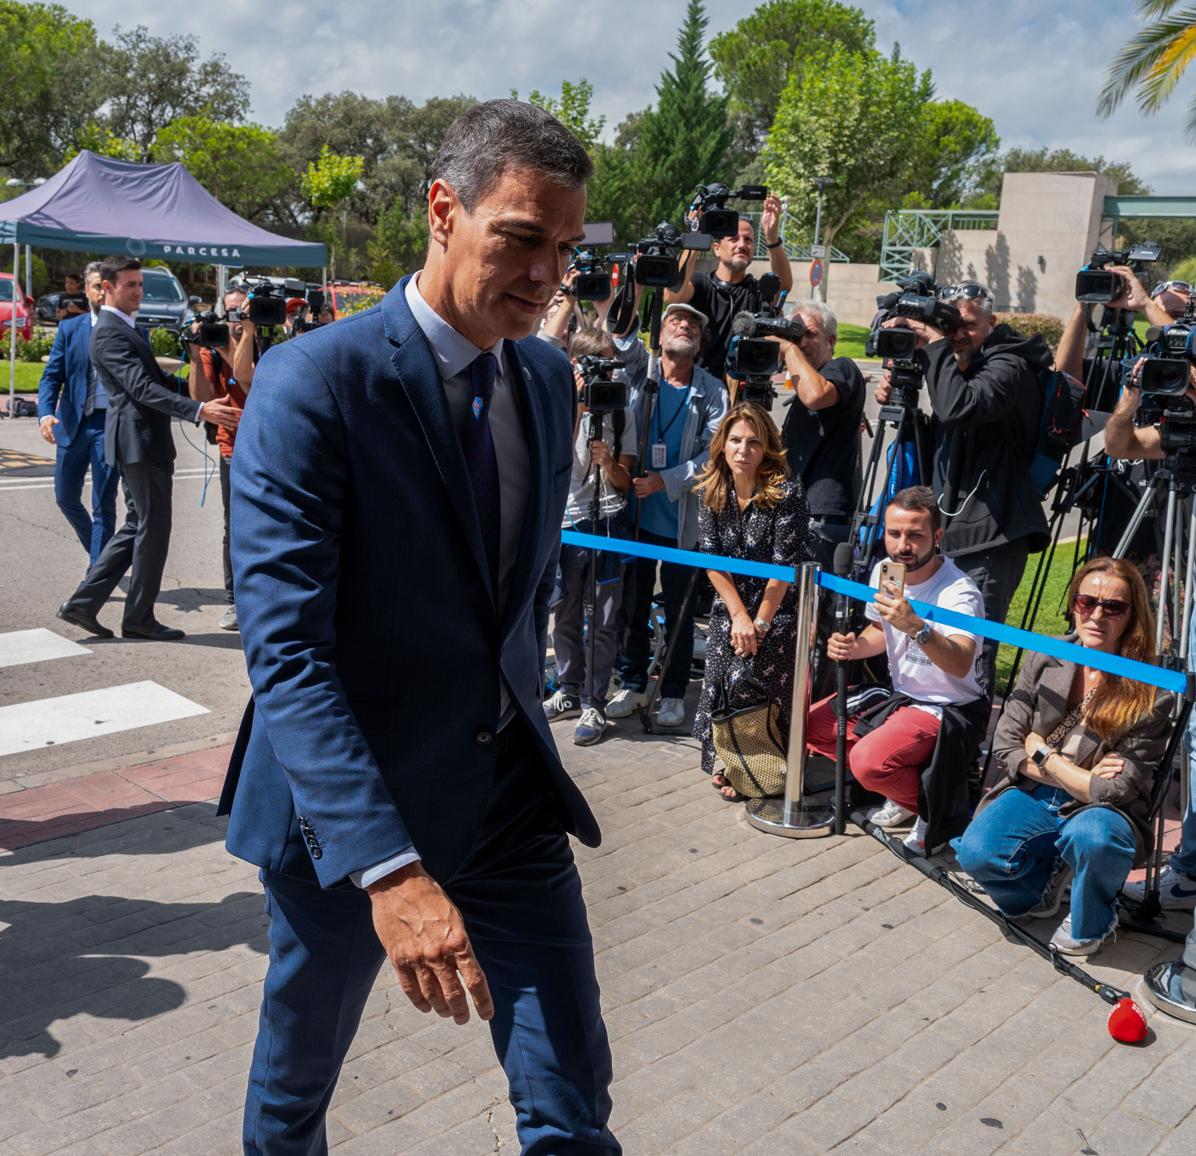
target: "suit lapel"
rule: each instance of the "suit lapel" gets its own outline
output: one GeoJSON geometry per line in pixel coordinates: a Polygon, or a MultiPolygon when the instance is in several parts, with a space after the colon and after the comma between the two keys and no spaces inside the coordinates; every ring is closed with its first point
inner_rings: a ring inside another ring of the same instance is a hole
{"type": "Polygon", "coordinates": [[[453,425],[440,373],[427,341],[407,306],[404,295],[408,277],[385,297],[382,306],[387,337],[394,348],[390,359],[401,386],[414,412],[480,572],[493,600],[495,596],[491,583],[485,547],[472,494],[472,485],[456,431],[453,425]]]}
{"type": "Polygon", "coordinates": [[[543,523],[548,495],[546,427],[547,421],[544,409],[543,387],[530,364],[519,355],[517,343],[508,340],[504,344],[508,360],[508,370],[521,412],[529,462],[530,480],[517,557],[503,611],[502,633],[505,637],[526,597],[530,583],[538,581],[540,575],[532,573],[537,554],[536,539],[543,523]]]}

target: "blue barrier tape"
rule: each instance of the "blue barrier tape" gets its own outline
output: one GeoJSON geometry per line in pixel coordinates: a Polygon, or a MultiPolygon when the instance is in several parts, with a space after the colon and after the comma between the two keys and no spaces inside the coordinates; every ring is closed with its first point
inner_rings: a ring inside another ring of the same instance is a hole
{"type": "MultiPolygon", "coordinates": [[[[923,618],[1019,648],[1034,651],[1118,676],[1133,679],[1182,696],[1186,693],[1188,679],[1184,673],[1094,650],[1058,639],[968,615],[911,599],[910,604],[923,618]]],[[[564,531],[561,538],[564,544],[590,549],[615,550],[625,556],[653,559],[688,566],[793,583],[796,576],[795,568],[710,555],[704,553],[646,544],[637,541],[564,531]]],[[[819,584],[831,592],[845,594],[858,601],[871,601],[876,592],[874,588],[820,571],[819,584]]]]}

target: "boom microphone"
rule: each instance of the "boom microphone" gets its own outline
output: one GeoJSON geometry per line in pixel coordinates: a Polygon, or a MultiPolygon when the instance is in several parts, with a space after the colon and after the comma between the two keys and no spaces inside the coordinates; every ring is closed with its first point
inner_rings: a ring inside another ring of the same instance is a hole
{"type": "MultiPolygon", "coordinates": [[[[833,557],[833,569],[836,576],[846,579],[850,576],[853,564],[853,549],[851,541],[836,544],[833,557]]],[[[848,595],[840,592],[836,596],[835,610],[836,632],[846,633],[849,626],[850,612],[850,599],[848,595]]]]}
{"type": "Polygon", "coordinates": [[[731,330],[733,335],[746,338],[774,337],[794,343],[799,341],[806,331],[804,323],[798,318],[761,318],[749,312],[744,311],[737,314],[733,320],[731,330]]]}

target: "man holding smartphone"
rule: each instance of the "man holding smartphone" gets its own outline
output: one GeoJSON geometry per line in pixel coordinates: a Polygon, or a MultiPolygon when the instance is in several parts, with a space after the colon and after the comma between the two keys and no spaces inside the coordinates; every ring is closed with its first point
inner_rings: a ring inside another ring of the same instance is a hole
{"type": "MultiPolygon", "coordinates": [[[[898,492],[885,510],[885,545],[889,558],[877,564],[870,582],[879,592],[865,610],[869,623],[860,633],[833,633],[828,640],[827,656],[834,661],[850,661],[887,653],[894,695],[867,727],[858,719],[848,725],[849,767],[857,783],[885,797],[884,804],[871,818],[883,828],[898,827],[917,817],[905,846],[924,854],[927,828],[922,801],[922,770],[932,762],[945,707],[980,702],[984,696],[977,675],[978,637],[957,627],[927,622],[909,605],[912,599],[975,617],[984,617],[983,599],[975,583],[951,560],[939,553],[943,532],[936,498],[930,487],[910,487],[898,492]]],[[[810,750],[835,759],[835,699],[833,695],[811,708],[807,739],[810,750]]]]}

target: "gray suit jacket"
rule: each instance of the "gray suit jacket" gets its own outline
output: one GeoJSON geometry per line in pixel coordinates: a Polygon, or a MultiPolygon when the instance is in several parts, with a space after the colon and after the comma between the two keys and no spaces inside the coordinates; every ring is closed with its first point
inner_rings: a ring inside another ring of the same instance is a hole
{"type": "Polygon", "coordinates": [[[110,465],[174,461],[176,452],[170,426],[173,417],[194,423],[198,409],[198,402],[178,392],[178,381],[165,374],[159,366],[146,340],[123,320],[107,310],[99,315],[90,337],[90,357],[110,401],[105,426],[105,458],[110,465]]]}
{"type": "MultiPolygon", "coordinates": [[[[1096,765],[1107,753],[1115,753],[1125,760],[1125,770],[1113,779],[1093,778],[1090,789],[1090,804],[1072,800],[1059,811],[1065,818],[1090,805],[1108,805],[1119,811],[1131,822],[1135,832],[1137,863],[1144,861],[1151,836],[1149,805],[1155,778],[1171,732],[1173,696],[1161,691],[1157,696],[1153,710],[1111,745],[1082,724],[1080,746],[1074,761],[1087,769],[1096,765]]],[[[1020,774],[1028,759],[1024,746],[1025,737],[1032,731],[1045,737],[1055,729],[1068,712],[1067,702],[1078,666],[1037,652],[1028,656],[993,738],[994,753],[1006,771],[977,807],[978,811],[1007,789],[1033,790],[1039,783],[1020,774]]]]}

